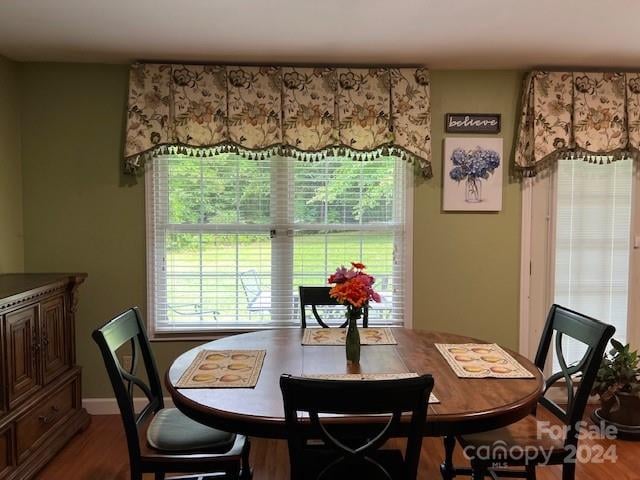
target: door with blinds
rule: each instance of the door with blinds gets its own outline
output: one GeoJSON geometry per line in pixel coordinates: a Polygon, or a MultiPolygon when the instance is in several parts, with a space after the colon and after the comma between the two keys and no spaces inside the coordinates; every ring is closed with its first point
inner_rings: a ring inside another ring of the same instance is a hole
{"type": "MultiPolygon", "coordinates": [[[[616,338],[624,343],[630,339],[628,334],[630,289],[630,265],[632,249],[632,226],[634,171],[631,159],[602,165],[572,160],[560,160],[556,173],[554,302],[616,326],[616,338]]],[[[565,341],[564,350],[569,360],[574,362],[583,356],[585,348],[577,342],[565,341]]]]}
{"type": "MultiPolygon", "coordinates": [[[[523,191],[523,266],[528,262],[529,270],[522,275],[524,312],[521,322],[521,349],[532,356],[539,338],[546,314],[551,304],[556,303],[616,326],[615,339],[640,347],[637,324],[638,254],[636,235],[637,225],[638,179],[633,161],[628,160],[599,164],[567,159],[559,160],[552,173],[526,182],[523,191]]],[[[569,364],[580,360],[585,351],[584,346],[577,342],[568,340],[561,346],[569,364]]],[[[554,358],[553,370],[558,371],[558,362],[554,358]]]]}

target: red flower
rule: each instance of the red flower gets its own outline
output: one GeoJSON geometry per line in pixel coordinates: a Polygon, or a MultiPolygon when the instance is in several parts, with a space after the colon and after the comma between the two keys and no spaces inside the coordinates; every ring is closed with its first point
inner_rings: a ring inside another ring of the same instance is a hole
{"type": "Polygon", "coordinates": [[[381,298],[379,294],[373,290],[373,285],[376,278],[364,272],[365,265],[359,262],[351,262],[353,268],[347,269],[343,266],[337,269],[335,273],[328,278],[329,283],[335,284],[330,291],[330,296],[342,304],[349,304],[357,308],[361,308],[371,301],[380,302],[381,298]]]}

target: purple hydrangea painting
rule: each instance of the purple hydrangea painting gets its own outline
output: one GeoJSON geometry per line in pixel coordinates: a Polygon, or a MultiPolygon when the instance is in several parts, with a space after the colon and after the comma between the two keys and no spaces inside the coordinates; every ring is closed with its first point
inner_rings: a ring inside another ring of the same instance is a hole
{"type": "Polygon", "coordinates": [[[501,209],[502,186],[502,138],[466,138],[456,137],[445,139],[445,153],[444,206],[445,210],[475,210],[496,211],[501,209]]]}
{"type": "Polygon", "coordinates": [[[486,150],[478,146],[471,150],[465,150],[462,148],[456,148],[451,155],[451,160],[454,166],[449,173],[450,178],[458,182],[465,181],[467,182],[465,201],[472,203],[476,203],[482,201],[482,180],[488,178],[500,164],[500,155],[495,150],[486,150]]]}

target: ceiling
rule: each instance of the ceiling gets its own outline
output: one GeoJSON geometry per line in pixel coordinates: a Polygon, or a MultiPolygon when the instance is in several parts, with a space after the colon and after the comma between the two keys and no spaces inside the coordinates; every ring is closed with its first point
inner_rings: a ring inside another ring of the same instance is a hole
{"type": "Polygon", "coordinates": [[[622,67],[633,69],[640,68],[640,0],[272,0],[0,0],[0,55],[19,61],[35,61],[125,63],[135,60],[153,60],[191,62],[311,64],[383,64],[402,65],[423,64],[431,68],[622,67]]]}

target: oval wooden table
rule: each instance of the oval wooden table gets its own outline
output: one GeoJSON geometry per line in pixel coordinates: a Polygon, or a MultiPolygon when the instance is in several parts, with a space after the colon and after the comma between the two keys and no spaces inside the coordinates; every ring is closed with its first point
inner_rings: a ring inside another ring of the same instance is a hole
{"type": "MultiPolygon", "coordinates": [[[[196,420],[212,427],[253,436],[271,438],[287,438],[279,380],[280,374],[287,373],[297,376],[315,374],[350,373],[346,363],[344,346],[301,346],[302,329],[277,329],[236,335],[204,344],[185,353],[176,359],[167,373],[166,384],[175,405],[186,414],[196,420]],[[267,352],[256,388],[242,388],[178,389],[175,385],[200,349],[263,349],[267,352]]],[[[434,393],[441,402],[429,406],[425,435],[440,436],[486,431],[512,423],[528,415],[542,393],[543,381],[541,373],[530,361],[514,352],[508,352],[535,376],[531,379],[459,379],[436,348],[434,343],[486,343],[474,339],[450,334],[394,328],[393,332],[398,344],[385,346],[362,346],[360,368],[363,373],[395,373],[410,372],[432,374],[435,380],[434,393]]],[[[349,417],[340,417],[340,422],[349,423],[349,417]]]]}

